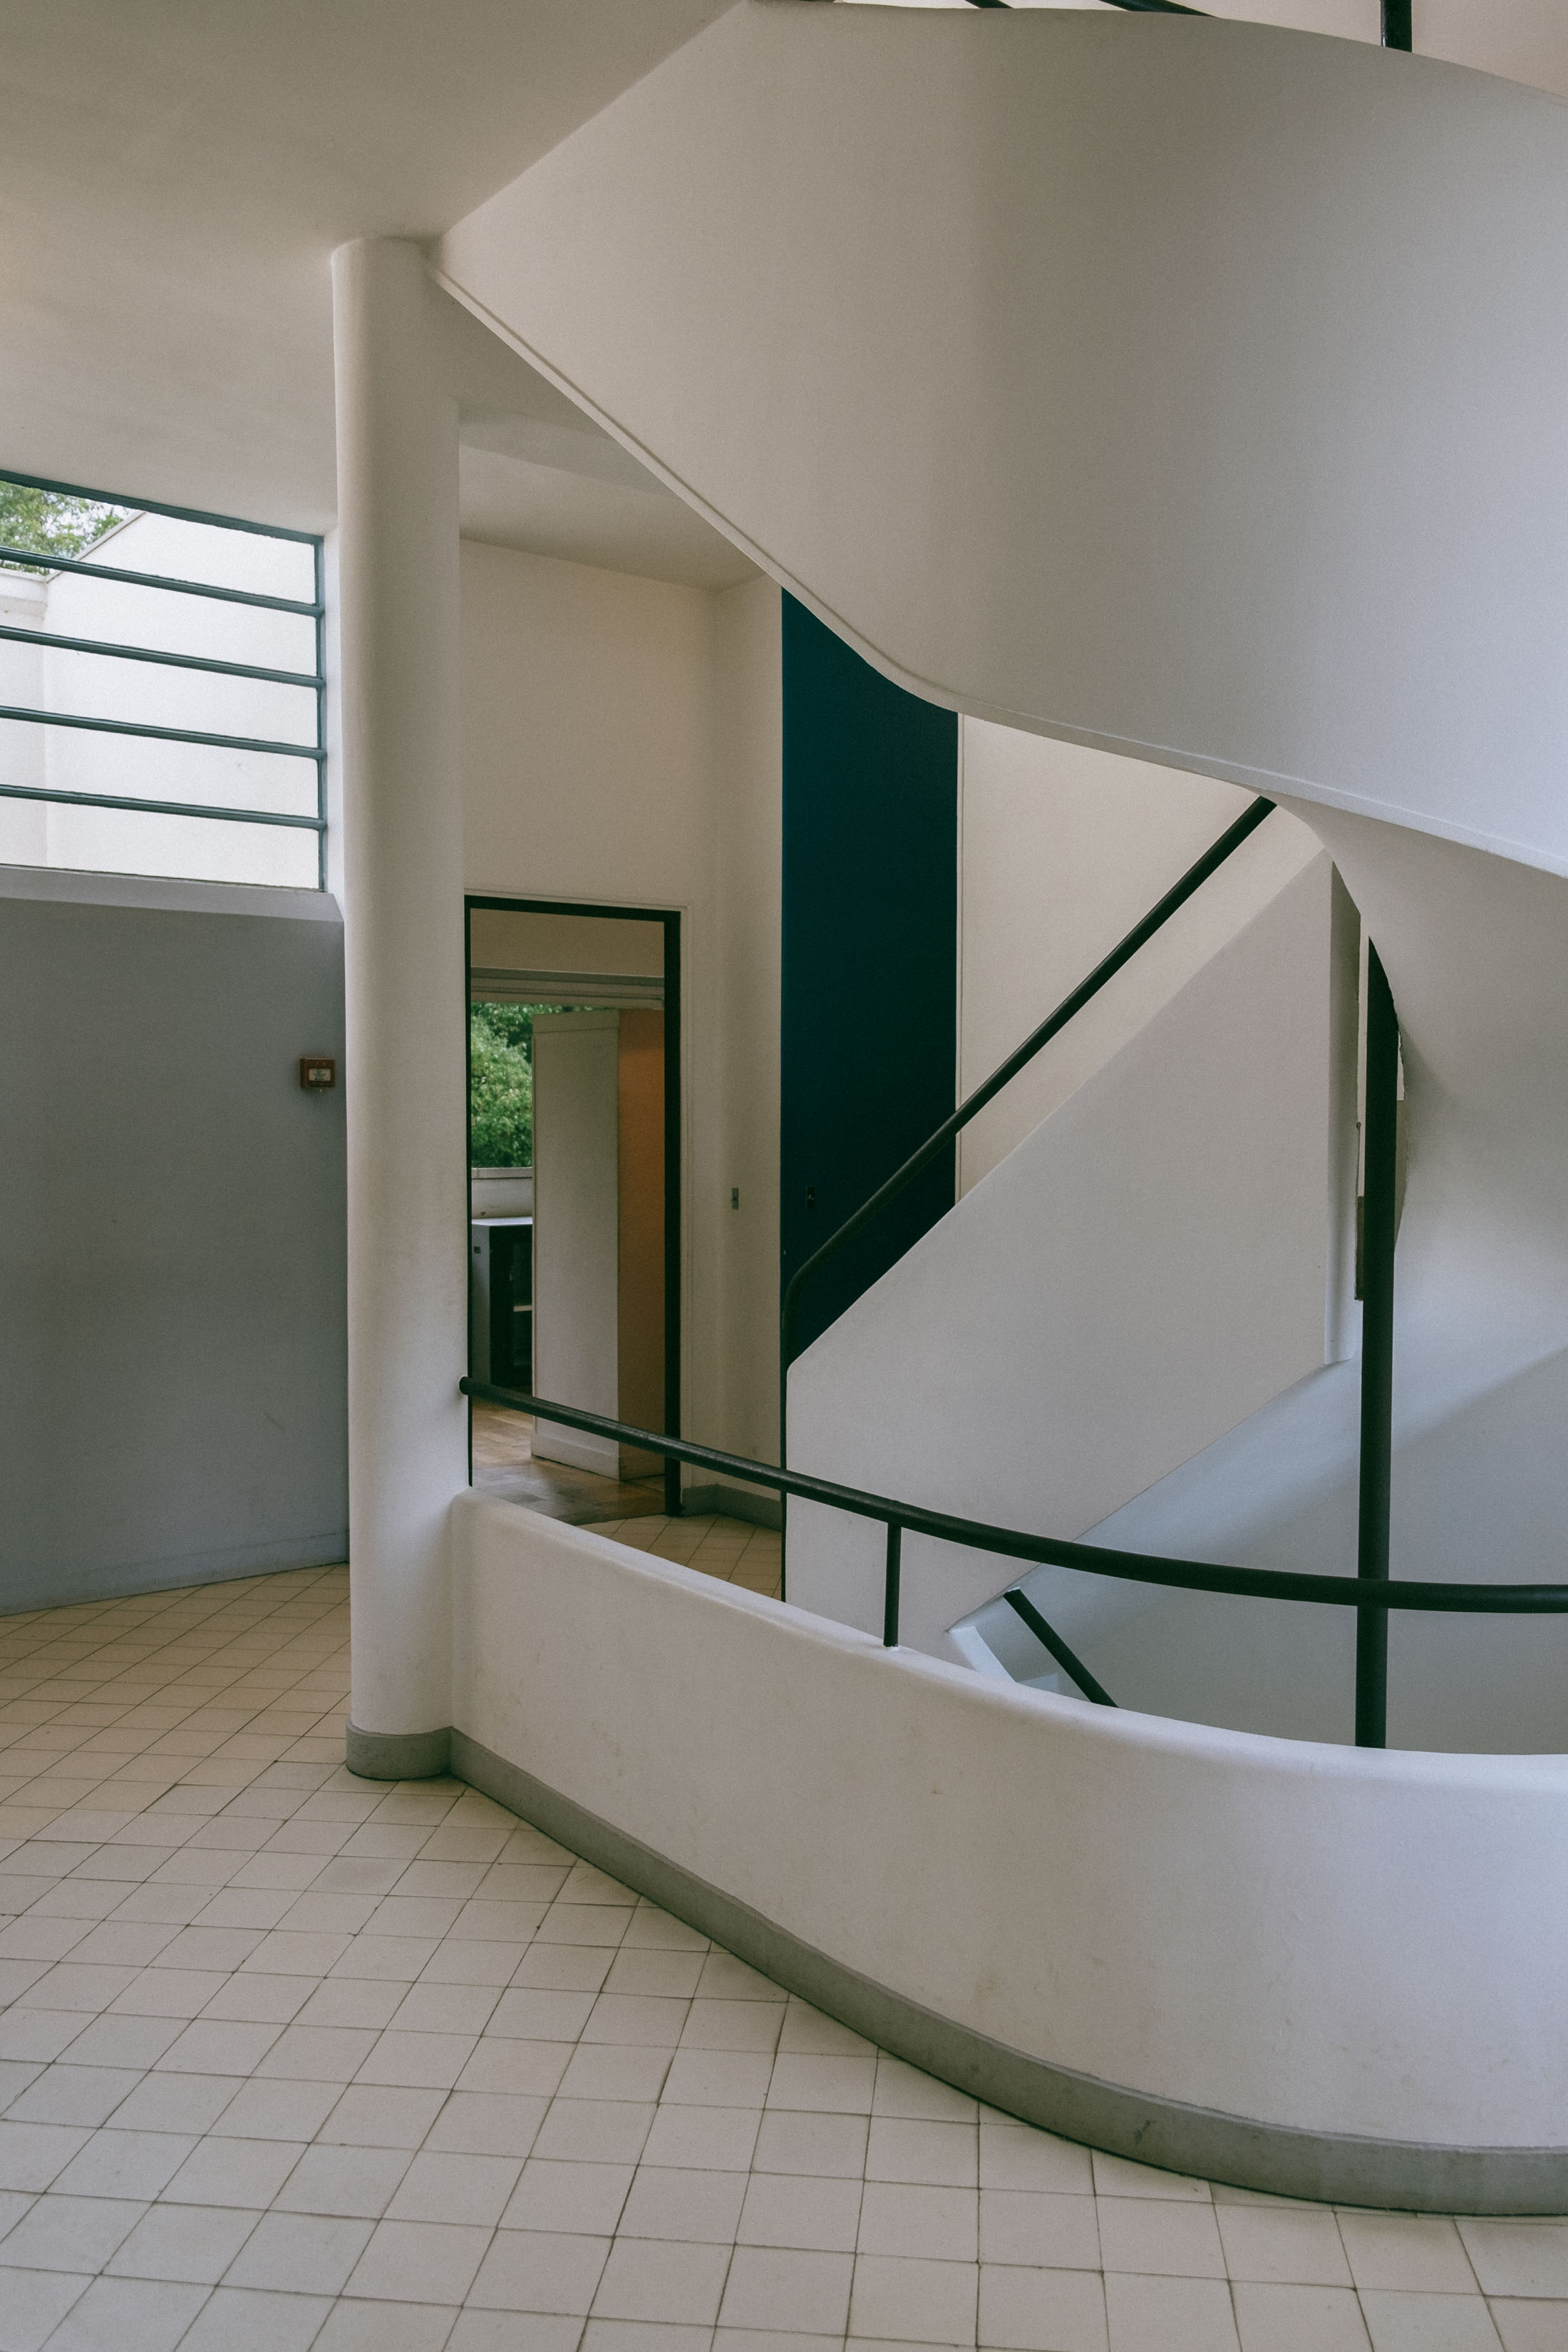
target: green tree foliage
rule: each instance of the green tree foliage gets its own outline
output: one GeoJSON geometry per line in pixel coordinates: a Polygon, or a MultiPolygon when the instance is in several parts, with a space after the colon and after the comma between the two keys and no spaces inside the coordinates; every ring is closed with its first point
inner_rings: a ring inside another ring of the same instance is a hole
{"type": "Polygon", "coordinates": [[[532,1024],[535,1013],[564,1009],[557,1006],[483,1003],[470,1006],[470,1164],[479,1167],[529,1167],[533,1157],[532,1024]]]}
{"type": "MultiPolygon", "coordinates": [[[[130,509],[0,479],[0,544],[35,551],[43,555],[69,556],[82,554],[125,516],[130,509]]],[[[0,568],[42,572],[48,567],[4,564],[0,568]]]]}

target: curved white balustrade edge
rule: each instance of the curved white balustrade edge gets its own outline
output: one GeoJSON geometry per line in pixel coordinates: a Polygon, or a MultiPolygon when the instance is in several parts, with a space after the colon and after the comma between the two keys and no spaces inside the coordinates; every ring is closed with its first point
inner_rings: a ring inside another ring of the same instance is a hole
{"type": "Polygon", "coordinates": [[[1084,1706],[989,1682],[508,1505],[468,1494],[453,1504],[455,1769],[886,2049],[1027,2120],[1142,2160],[1280,2193],[1424,2210],[1538,2212],[1568,2210],[1568,2148],[1560,2142],[1568,2050],[1562,2025],[1568,1969],[1568,1759],[1376,1753],[1283,1741],[1084,1706]]]}

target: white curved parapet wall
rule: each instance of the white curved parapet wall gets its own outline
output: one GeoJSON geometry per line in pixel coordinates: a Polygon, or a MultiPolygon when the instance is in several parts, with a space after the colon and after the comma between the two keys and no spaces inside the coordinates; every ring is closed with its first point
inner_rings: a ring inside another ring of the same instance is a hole
{"type": "Polygon", "coordinates": [[[1267,1739],[1083,1706],[984,1679],[507,1504],[468,1496],[454,1504],[454,1763],[463,1775],[899,2054],[1027,2119],[1152,2163],[1296,2195],[1451,2211],[1568,2210],[1568,1759],[1383,1754],[1267,1739]]]}

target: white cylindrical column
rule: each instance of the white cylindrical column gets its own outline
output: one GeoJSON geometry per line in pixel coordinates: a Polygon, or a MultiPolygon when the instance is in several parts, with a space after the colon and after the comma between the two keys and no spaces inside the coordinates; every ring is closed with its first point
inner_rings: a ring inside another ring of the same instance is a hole
{"type": "Polygon", "coordinates": [[[333,255],[337,429],[347,1029],[350,1508],[353,1674],[348,1764],[375,1778],[419,1777],[445,1769],[451,1717],[447,1506],[467,1479],[466,1414],[456,1383],[467,1367],[467,1258],[463,904],[458,661],[458,412],[442,382],[434,350],[431,290],[421,252],[403,240],[360,240],[333,255]]]}

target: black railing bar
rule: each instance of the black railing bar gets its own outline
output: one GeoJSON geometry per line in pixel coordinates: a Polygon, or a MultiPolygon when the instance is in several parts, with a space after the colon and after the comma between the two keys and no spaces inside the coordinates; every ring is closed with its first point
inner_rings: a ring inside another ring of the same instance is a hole
{"type": "Polygon", "coordinates": [[[324,834],[327,820],[319,814],[311,816],[120,796],[43,787],[25,787],[0,782],[0,797],[57,803],[193,817],[246,824],[257,824],[310,829],[324,834]]]}
{"type": "Polygon", "coordinates": [[[888,1522],[885,1561],[883,1645],[888,1649],[899,1646],[899,1633],[901,1559],[901,1523],[893,1518],[888,1522]]]}
{"type": "Polygon", "coordinates": [[[1116,1702],[1019,1589],[1011,1587],[1003,1596],[1038,1642],[1074,1681],[1085,1697],[1097,1705],[1115,1707],[1116,1702]]]}
{"type": "Polygon", "coordinates": [[[315,691],[325,688],[325,678],[316,674],[280,670],[184,654],[128,646],[107,641],[76,639],[47,632],[0,625],[0,640],[37,646],[42,647],[181,667],[257,681],[272,682],[315,691]]]}
{"type": "Polygon", "coordinates": [[[0,719],[17,722],[105,732],[135,738],[183,743],[208,748],[221,748],[321,761],[327,758],[326,751],[318,744],[297,744],[16,707],[0,706],[0,719]]]}
{"type": "Polygon", "coordinates": [[[314,618],[321,609],[315,602],[291,599],[188,581],[170,575],[147,574],[94,563],[88,560],[0,545],[0,564],[22,567],[32,572],[68,573],[240,604],[314,618]]]}
{"type": "MultiPolygon", "coordinates": [[[[1363,1284],[1357,1571],[1363,1580],[1387,1580],[1390,1571],[1396,1206],[1396,1148],[1400,1040],[1396,1011],[1376,946],[1368,941],[1366,963],[1363,1166],[1363,1284]]],[[[1363,1616],[1357,1624],[1355,1740],[1359,1746],[1385,1746],[1389,1620],[1379,1613],[1363,1616]]]]}
{"type": "Polygon", "coordinates": [[[895,1172],[797,1269],[786,1287],[780,1315],[784,1367],[792,1360],[795,1308],[802,1286],[825,1261],[868,1224],[884,1205],[918,1176],[975,1116],[1058,1034],[1265,820],[1276,804],[1260,795],[1055,1009],[895,1172]]]}
{"type": "Polygon", "coordinates": [[[0,471],[0,480],[82,499],[97,505],[129,510],[128,517],[144,512],[215,527],[310,546],[320,550],[321,535],[153,500],[132,498],[59,480],[10,471],[0,471]]]}
{"type": "MultiPolygon", "coordinates": [[[[1109,5],[1127,12],[1176,14],[1204,17],[1207,13],[1181,4],[1181,0],[1107,0],[1109,5]]],[[[969,0],[969,5],[978,7],[1006,8],[1013,5],[1013,0],[969,0]]]]}
{"type": "Polygon", "coordinates": [[[1351,1577],[1249,1569],[1121,1551],[973,1521],[763,1463],[465,1376],[458,1386],[468,1397],[595,1433],[884,1524],[896,1519],[903,1530],[1037,1565],[1060,1565],[1121,1580],[1237,1596],[1373,1609],[1398,1608],[1426,1612],[1500,1614],[1568,1613],[1568,1584],[1452,1584],[1398,1580],[1374,1584],[1351,1577]]]}

